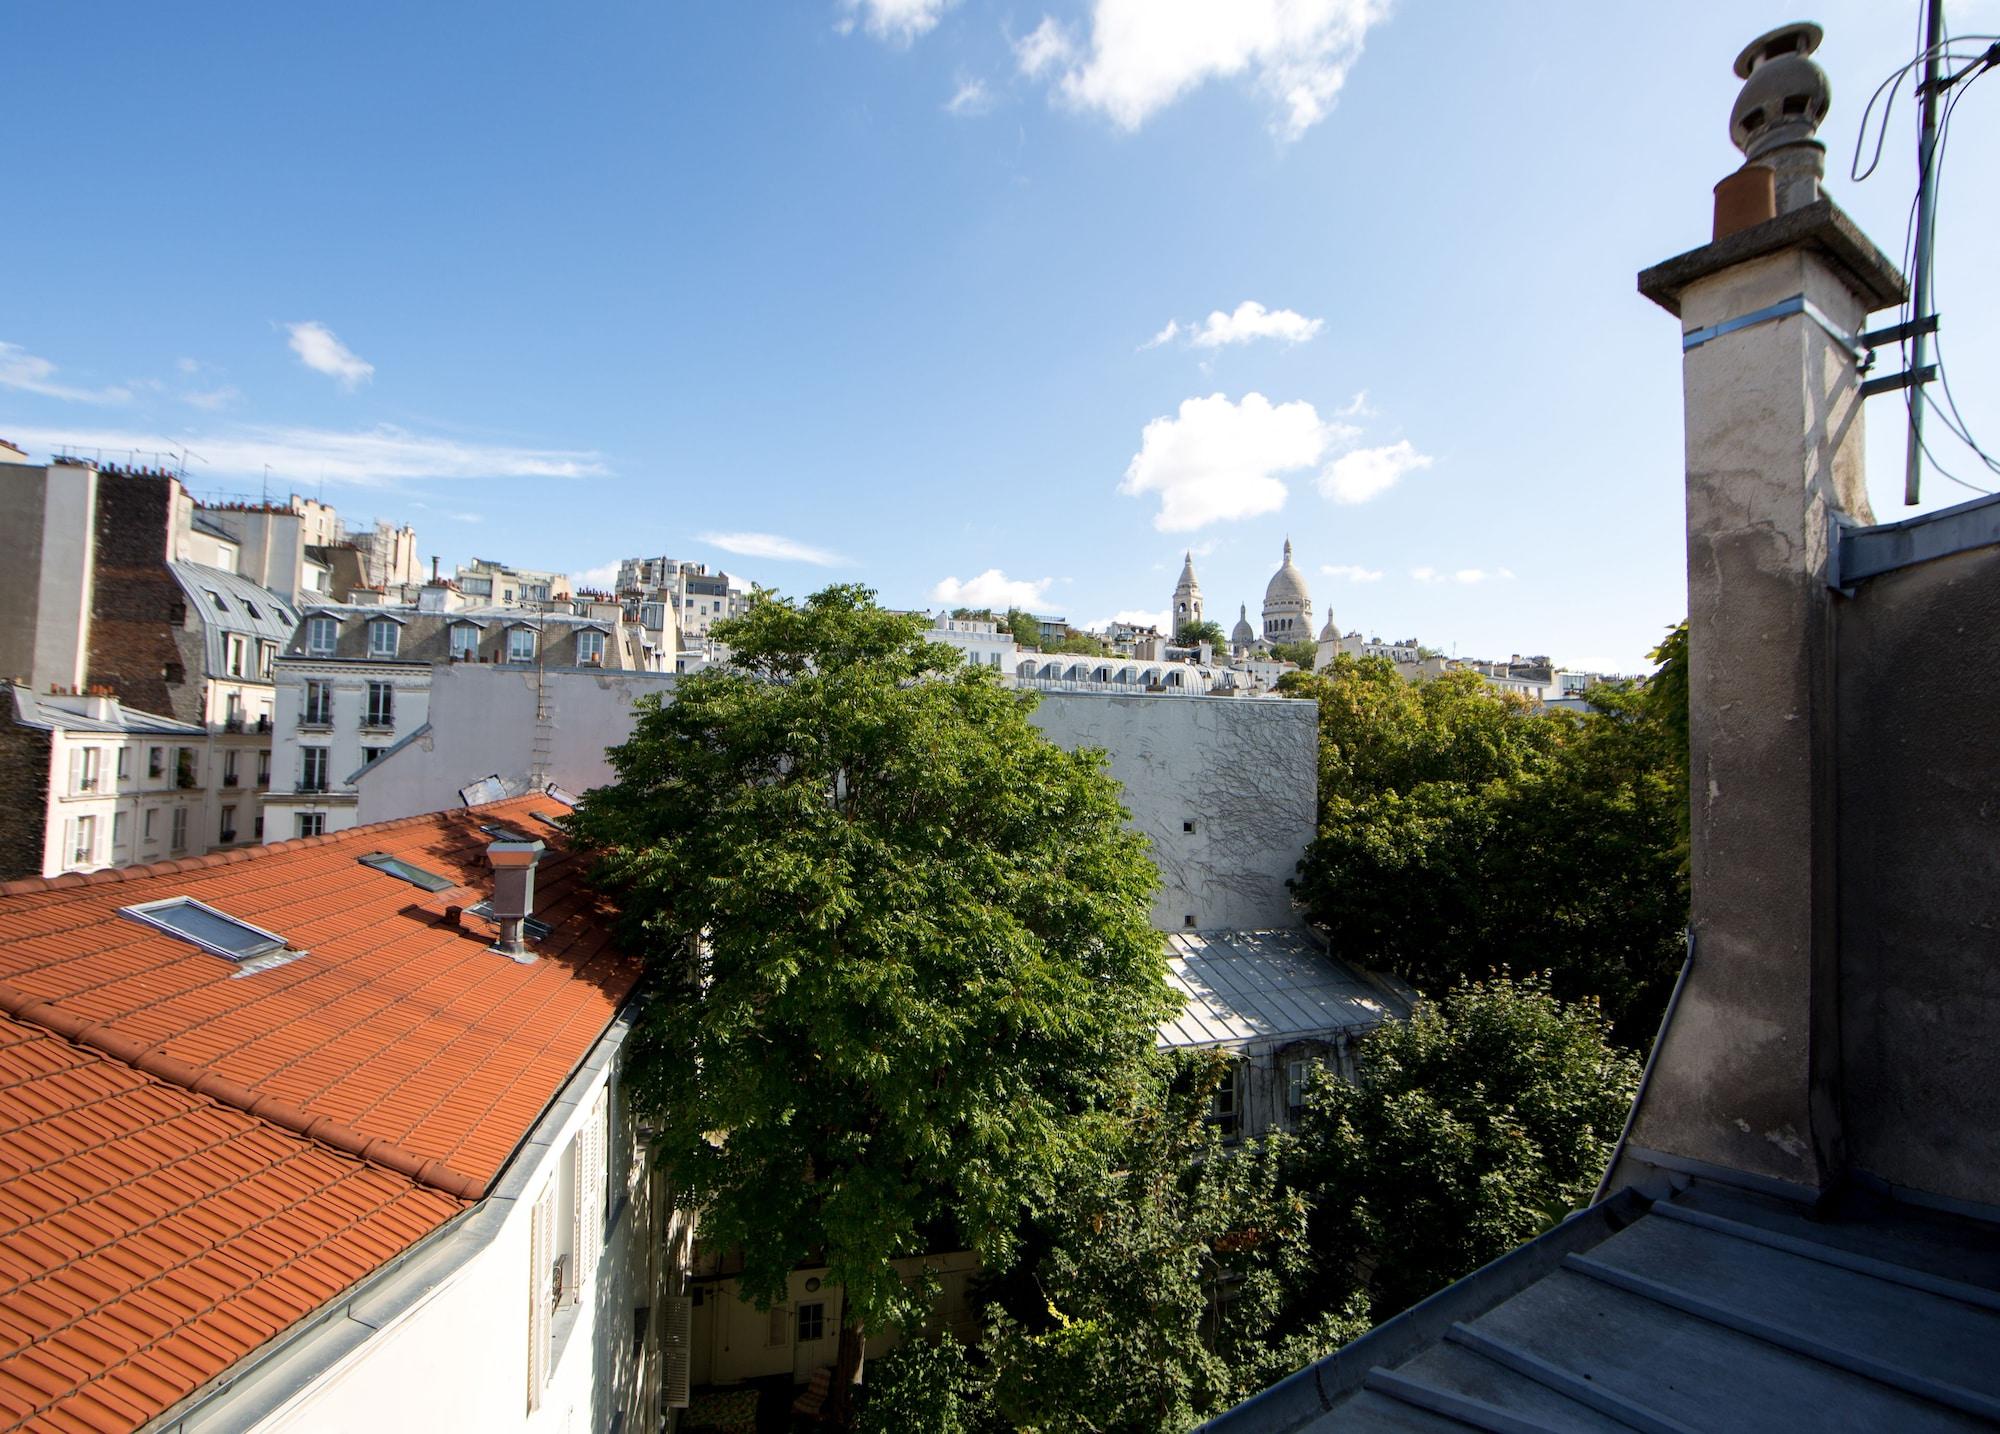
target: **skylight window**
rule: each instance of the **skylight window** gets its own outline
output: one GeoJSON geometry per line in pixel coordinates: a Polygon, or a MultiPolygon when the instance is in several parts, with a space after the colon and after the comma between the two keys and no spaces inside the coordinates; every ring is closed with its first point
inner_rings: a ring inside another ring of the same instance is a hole
{"type": "Polygon", "coordinates": [[[436,892],[452,888],[460,883],[386,853],[376,852],[362,855],[358,858],[359,862],[428,891],[436,892]]]}
{"type": "Polygon", "coordinates": [[[191,897],[178,897],[121,908],[121,914],[234,963],[259,962],[259,967],[277,963],[258,959],[276,957],[288,959],[305,953],[289,950],[284,937],[231,916],[191,897]]]}
{"type": "MultiPolygon", "coordinates": [[[[523,919],[523,930],[528,939],[539,941],[547,937],[554,930],[551,924],[530,916],[523,919]]],[[[494,914],[490,900],[483,900],[475,905],[465,908],[468,913],[485,920],[497,923],[498,919],[494,914]]]]}
{"type": "Polygon", "coordinates": [[[483,824],[479,829],[493,840],[525,843],[534,839],[512,828],[496,823],[494,824],[483,824]]]}
{"type": "Polygon", "coordinates": [[[563,829],[561,825],[563,819],[559,814],[543,811],[535,811],[530,814],[537,820],[560,831],[563,829]]]}

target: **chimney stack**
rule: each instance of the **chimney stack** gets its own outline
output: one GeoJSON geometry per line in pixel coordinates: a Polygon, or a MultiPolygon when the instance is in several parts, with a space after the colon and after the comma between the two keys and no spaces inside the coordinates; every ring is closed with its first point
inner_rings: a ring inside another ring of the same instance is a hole
{"type": "Polygon", "coordinates": [[[1822,40],[1822,30],[1815,24],[1800,22],[1776,28],[1747,45],[1735,61],[1735,74],[1745,82],[1730,115],[1730,138],[1746,158],[1743,167],[1716,186],[1715,240],[1758,223],[1809,206],[1821,198],[1820,183],[1824,175],[1825,146],[1814,137],[1830,106],[1830,85],[1824,72],[1810,57],[1822,40]]]}
{"type": "Polygon", "coordinates": [[[1689,626],[1691,965],[1657,1047],[1621,1164],[1607,1188],[1644,1183],[1662,1172],[1747,1171],[1779,1188],[1818,1194],[1839,1178],[1845,1160],[1839,1101],[1838,944],[1835,877],[1832,562],[1838,524],[1872,522],[1865,479],[1859,336],[1870,313],[1897,305],[1908,293],[1900,272],[1818,188],[1824,150],[1811,136],[1826,112],[1828,86],[1808,56],[1821,37],[1816,25],[1789,25],[1754,42],[1736,63],[1746,82],[1730,125],[1749,162],[1775,173],[1776,212],[1641,273],[1638,289],[1678,319],[1683,376],[1689,626]]]}
{"type": "Polygon", "coordinates": [[[525,921],[533,915],[535,874],[539,858],[545,848],[541,841],[501,841],[490,843],[488,850],[489,861],[494,871],[494,885],[489,907],[499,928],[499,936],[492,949],[524,965],[534,960],[525,942],[525,921]]]}

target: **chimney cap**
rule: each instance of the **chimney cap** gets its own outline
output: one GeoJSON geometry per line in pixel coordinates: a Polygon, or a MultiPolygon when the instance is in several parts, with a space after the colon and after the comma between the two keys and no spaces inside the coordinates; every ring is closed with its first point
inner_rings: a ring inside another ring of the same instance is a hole
{"type": "Polygon", "coordinates": [[[1778,26],[1747,44],[1734,63],[1734,72],[1739,79],[1747,79],[1760,64],[1790,54],[1811,55],[1823,41],[1823,28],[1814,22],[1800,21],[1778,26]]]}
{"type": "Polygon", "coordinates": [[[533,866],[538,862],[539,857],[546,849],[545,845],[539,838],[525,841],[496,840],[489,844],[487,851],[489,861],[495,868],[533,866]]]}

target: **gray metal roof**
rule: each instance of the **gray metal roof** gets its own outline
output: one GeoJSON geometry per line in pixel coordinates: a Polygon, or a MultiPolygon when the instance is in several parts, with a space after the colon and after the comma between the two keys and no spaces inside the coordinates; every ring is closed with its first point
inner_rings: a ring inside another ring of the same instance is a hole
{"type": "Polygon", "coordinates": [[[1836,1209],[1818,1211],[1699,1179],[1658,1203],[1627,1189],[1203,1426],[1211,1434],[1330,1434],[1334,1431],[1570,1431],[1964,1430],[1992,1428],[2000,1414],[2000,1226],[1852,1191],[1836,1209]]]}
{"type": "Polygon", "coordinates": [[[1271,931],[1174,933],[1169,938],[1169,982],[1185,998],[1181,1013],[1162,1025],[1155,1042],[1162,1048],[1226,1047],[1256,1054],[1311,1035],[1360,1034],[1389,1020],[1408,1017],[1410,1001],[1388,982],[1367,979],[1325,952],[1306,931],[1271,931]]]}
{"type": "MultiPolygon", "coordinates": [[[[225,637],[231,634],[270,641],[281,651],[295,628],[298,616],[290,604],[280,595],[242,576],[197,563],[177,561],[167,564],[185,593],[190,613],[199,616],[204,637],[206,674],[219,677],[226,673],[225,637]],[[215,597],[223,599],[223,607],[216,604],[215,597]]],[[[252,640],[246,655],[246,678],[256,681],[256,647],[252,640]]]]}
{"type": "Polygon", "coordinates": [[[115,719],[101,719],[71,711],[52,698],[46,699],[22,685],[16,684],[12,687],[16,719],[21,725],[46,730],[115,734],[207,736],[205,727],[127,708],[114,703],[115,719]]]}

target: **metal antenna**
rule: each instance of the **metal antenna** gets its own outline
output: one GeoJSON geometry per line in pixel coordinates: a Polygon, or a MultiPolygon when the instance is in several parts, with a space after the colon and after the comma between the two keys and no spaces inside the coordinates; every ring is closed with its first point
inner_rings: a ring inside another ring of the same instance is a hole
{"type": "Polygon", "coordinates": [[[1934,164],[1937,139],[1936,102],[1939,89],[1939,65],[1943,34],[1943,0],[1927,0],[1925,64],[1920,89],[1921,133],[1919,149],[1919,181],[1913,267],[1913,318],[1912,359],[1908,369],[1912,379],[1906,459],[1905,505],[1918,504],[1923,452],[1922,434],[1925,400],[1922,386],[1927,345],[1936,190],[1934,164]]]}

